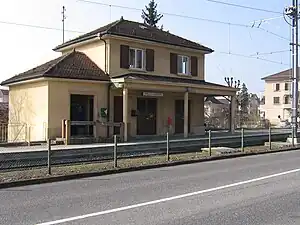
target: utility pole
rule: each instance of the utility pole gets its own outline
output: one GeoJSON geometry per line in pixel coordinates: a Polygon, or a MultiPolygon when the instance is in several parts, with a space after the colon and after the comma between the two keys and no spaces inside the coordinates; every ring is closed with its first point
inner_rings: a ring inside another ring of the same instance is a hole
{"type": "Polygon", "coordinates": [[[66,18],[65,13],[66,9],[64,5],[62,8],[62,17],[63,31],[63,44],[64,42],[64,38],[65,40],[64,34],[65,36],[64,32],[65,34],[65,20],[66,18]]]}
{"type": "Polygon", "coordinates": [[[298,0],[292,0],[292,6],[288,7],[285,8],[285,15],[289,17],[293,23],[289,23],[286,19],[286,21],[292,28],[292,41],[291,39],[292,51],[292,104],[292,144],[294,145],[296,140],[296,144],[297,142],[297,138],[298,116],[298,100],[299,96],[298,85],[299,78],[298,61],[298,19],[299,14],[298,9],[298,0]]]}

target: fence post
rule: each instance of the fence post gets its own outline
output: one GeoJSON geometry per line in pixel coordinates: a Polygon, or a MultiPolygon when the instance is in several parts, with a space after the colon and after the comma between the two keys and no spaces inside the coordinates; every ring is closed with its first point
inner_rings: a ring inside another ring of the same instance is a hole
{"type": "Polygon", "coordinates": [[[209,152],[209,156],[213,155],[212,154],[211,149],[211,130],[207,131],[209,132],[208,135],[209,133],[208,142],[209,152]]]}
{"type": "Polygon", "coordinates": [[[167,156],[167,161],[171,160],[170,159],[169,154],[169,132],[167,132],[166,137],[167,141],[166,139],[167,144],[166,142],[167,146],[166,149],[167,147],[167,154],[166,152],[167,156]]]}
{"type": "Polygon", "coordinates": [[[66,124],[65,129],[65,145],[71,144],[70,143],[71,129],[71,124],[70,120],[65,120],[65,126],[66,124]]]}
{"type": "Polygon", "coordinates": [[[27,130],[27,134],[28,138],[27,136],[28,140],[28,146],[31,146],[31,140],[30,142],[31,138],[30,135],[31,137],[31,132],[30,134],[31,130],[29,125],[28,127],[27,130]]]}
{"type": "Polygon", "coordinates": [[[65,119],[63,119],[62,122],[62,138],[65,138],[65,129],[66,131],[65,127],[66,129],[65,119]]]}
{"type": "Polygon", "coordinates": [[[271,143],[271,126],[269,126],[269,150],[273,149],[272,148],[271,143]]]}
{"type": "Polygon", "coordinates": [[[244,128],[242,128],[241,131],[241,149],[243,153],[244,151],[244,128]]]}
{"type": "Polygon", "coordinates": [[[117,135],[114,135],[114,168],[117,168],[117,135]]]}
{"type": "Polygon", "coordinates": [[[48,146],[48,175],[51,175],[52,174],[51,169],[51,139],[49,139],[47,140],[48,146]]]}

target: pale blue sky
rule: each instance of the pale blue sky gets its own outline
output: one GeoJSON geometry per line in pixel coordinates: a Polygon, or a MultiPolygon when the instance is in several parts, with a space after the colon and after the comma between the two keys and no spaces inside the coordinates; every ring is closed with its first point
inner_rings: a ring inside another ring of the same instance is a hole
{"type": "MultiPolygon", "coordinates": [[[[65,5],[67,18],[65,24],[66,30],[72,30],[86,32],[106,24],[123,16],[128,20],[142,21],[140,16],[141,11],[128,8],[143,9],[149,0],[90,0],[106,4],[125,6],[125,8],[111,7],[105,5],[86,3],[75,0],[11,0],[0,2],[0,25],[1,33],[0,37],[1,49],[1,81],[55,57],[60,56],[51,49],[62,42],[62,31],[33,28],[6,24],[2,22],[11,22],[57,28],[62,28],[61,17],[62,6],[65,5]]],[[[201,43],[215,50],[216,52],[206,56],[206,80],[224,84],[224,76],[232,76],[246,83],[250,91],[255,92],[263,91],[263,83],[260,78],[290,67],[289,40],[283,39],[257,28],[249,28],[209,22],[165,14],[161,22],[168,31],[201,43]],[[234,53],[250,56],[257,53],[266,53],[287,50],[285,52],[263,55],[258,57],[283,63],[288,65],[282,65],[254,59],[219,53],[230,51],[234,53]]],[[[280,17],[280,14],[249,10],[215,3],[204,0],[157,0],[159,11],[167,13],[227,22],[250,25],[256,20],[280,17]]],[[[221,1],[282,12],[284,7],[290,4],[291,0],[221,0],[221,1]]],[[[281,17],[262,23],[260,27],[289,39],[290,35],[290,28],[281,17]]],[[[81,33],[65,32],[66,40],[76,37],[81,33]]]]}

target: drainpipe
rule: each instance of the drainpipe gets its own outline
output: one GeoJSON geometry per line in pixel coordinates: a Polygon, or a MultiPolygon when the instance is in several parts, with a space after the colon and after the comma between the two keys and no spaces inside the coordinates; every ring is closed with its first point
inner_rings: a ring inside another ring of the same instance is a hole
{"type": "MultiPolygon", "coordinates": [[[[109,76],[108,74],[107,63],[107,44],[106,40],[102,39],[102,34],[100,33],[98,33],[97,36],[99,39],[100,40],[104,42],[105,48],[105,58],[104,56],[105,61],[105,65],[104,70],[105,74],[109,76]]],[[[108,83],[107,96],[107,116],[106,121],[109,122],[110,118],[110,94],[111,96],[110,92],[111,82],[108,83]]],[[[110,126],[107,126],[106,133],[107,138],[109,138],[110,130],[110,126]]]]}
{"type": "Polygon", "coordinates": [[[104,71],[108,76],[107,67],[107,44],[106,40],[102,39],[102,34],[100,33],[98,33],[97,36],[99,39],[100,40],[104,42],[105,48],[105,64],[104,71]]]}

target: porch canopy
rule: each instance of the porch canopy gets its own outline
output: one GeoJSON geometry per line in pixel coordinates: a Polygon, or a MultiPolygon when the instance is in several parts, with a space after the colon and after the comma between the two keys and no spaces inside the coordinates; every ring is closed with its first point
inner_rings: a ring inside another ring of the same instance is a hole
{"type": "Polygon", "coordinates": [[[238,89],[218,84],[208,82],[195,78],[175,77],[169,76],[153,75],[134,73],[122,74],[124,75],[113,76],[111,80],[115,87],[120,87],[137,90],[165,91],[178,92],[186,92],[198,94],[202,94],[206,96],[235,96],[238,89]]]}
{"type": "MultiPolygon", "coordinates": [[[[189,78],[185,77],[164,76],[158,75],[153,75],[138,73],[130,73],[111,77],[114,88],[118,88],[123,89],[123,111],[124,133],[124,140],[127,141],[128,131],[128,90],[139,90],[155,92],[164,92],[183,93],[184,97],[184,136],[187,137],[188,135],[188,108],[189,94],[198,94],[202,96],[228,96],[235,97],[236,93],[239,89],[217,84],[212,83],[201,80],[194,77],[189,78]]],[[[234,107],[231,103],[231,117],[234,117],[234,107]]]]}

